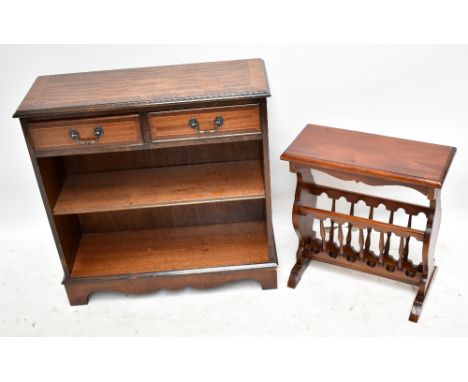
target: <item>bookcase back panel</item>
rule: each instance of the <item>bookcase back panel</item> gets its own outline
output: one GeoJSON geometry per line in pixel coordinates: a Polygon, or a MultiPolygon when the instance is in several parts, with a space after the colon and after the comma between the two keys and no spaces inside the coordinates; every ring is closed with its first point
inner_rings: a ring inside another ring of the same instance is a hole
{"type": "Polygon", "coordinates": [[[121,211],[90,213],[78,215],[81,227],[82,233],[92,233],[135,230],[182,226],[193,226],[211,224],[219,224],[240,222],[256,220],[263,220],[265,212],[265,199],[255,199],[253,200],[245,200],[239,201],[184,205],[121,211]]]}
{"type": "Polygon", "coordinates": [[[262,152],[261,141],[246,141],[244,142],[236,142],[162,148],[140,151],[94,154],[63,157],[64,165],[66,172],[70,174],[77,173],[94,172],[118,170],[183,165],[244,160],[259,159],[262,152]]]}

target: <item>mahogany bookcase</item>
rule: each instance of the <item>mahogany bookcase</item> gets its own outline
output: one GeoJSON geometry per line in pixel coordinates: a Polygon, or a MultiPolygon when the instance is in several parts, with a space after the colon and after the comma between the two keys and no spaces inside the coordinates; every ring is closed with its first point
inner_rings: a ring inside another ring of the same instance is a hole
{"type": "Polygon", "coordinates": [[[245,60],[43,76],[37,79],[14,115],[20,119],[29,152],[64,272],[63,282],[71,305],[86,304],[91,293],[98,291],[118,291],[128,293],[144,293],[162,288],[171,289],[186,287],[207,288],[242,279],[257,280],[264,289],[275,288],[277,260],[271,221],[271,200],[269,170],[267,109],[266,98],[270,95],[263,60],[245,60]]]}

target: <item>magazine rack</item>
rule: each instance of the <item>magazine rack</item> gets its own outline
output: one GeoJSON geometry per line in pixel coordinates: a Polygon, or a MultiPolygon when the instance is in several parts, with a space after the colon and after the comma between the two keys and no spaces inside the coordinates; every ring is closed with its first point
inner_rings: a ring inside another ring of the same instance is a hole
{"type": "Polygon", "coordinates": [[[434,264],[434,250],[441,216],[440,193],[443,182],[456,150],[450,147],[312,125],[308,125],[280,158],[290,162],[290,171],[297,174],[297,185],[293,210],[293,224],[299,239],[296,263],[291,272],[288,284],[292,289],[296,287],[304,270],[311,260],[315,260],[377,275],[417,286],[418,290],[409,319],[417,322],[437,268],[434,264]],[[362,194],[316,184],[310,169],[317,169],[343,180],[351,180],[372,185],[401,185],[421,191],[429,200],[429,207],[362,194]],[[415,265],[408,257],[410,239],[422,242],[421,262],[415,265]],[[388,222],[382,222],[374,219],[374,210],[381,204],[390,212],[388,222]],[[332,201],[330,211],[316,208],[317,195],[327,195],[332,201]],[[421,213],[425,215],[427,222],[425,230],[412,229],[413,218],[421,213]],[[394,225],[394,214],[401,207],[408,217],[406,226],[394,225]],[[355,216],[355,205],[362,200],[369,209],[368,218],[355,216]],[[342,197],[350,204],[349,213],[336,212],[336,201],[342,197]],[[371,250],[371,231],[378,232],[378,254],[371,250]],[[389,255],[391,240],[398,240],[398,252],[396,256],[389,255]],[[357,247],[352,244],[353,228],[357,230],[357,247]],[[330,222],[330,229],[328,235],[325,227],[325,221],[330,222]],[[318,219],[317,232],[313,228],[314,219],[318,219]]]}

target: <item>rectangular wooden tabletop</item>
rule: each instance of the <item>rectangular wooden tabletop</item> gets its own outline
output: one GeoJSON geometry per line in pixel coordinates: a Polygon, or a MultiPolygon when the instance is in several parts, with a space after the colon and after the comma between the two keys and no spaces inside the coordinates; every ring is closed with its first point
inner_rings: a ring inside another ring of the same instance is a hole
{"type": "Polygon", "coordinates": [[[282,155],[280,159],[307,165],[311,167],[330,169],[352,172],[382,178],[394,179],[406,183],[421,185],[436,188],[441,188],[453,158],[456,151],[455,147],[446,146],[347,130],[308,124],[282,155]]]}
{"type": "Polygon", "coordinates": [[[270,96],[263,59],[250,59],[246,60],[229,61],[154,67],[89,72],[43,76],[38,77],[14,115],[14,117],[33,117],[61,113],[107,111],[113,111],[130,107],[139,107],[181,102],[263,97],[270,96]]]}

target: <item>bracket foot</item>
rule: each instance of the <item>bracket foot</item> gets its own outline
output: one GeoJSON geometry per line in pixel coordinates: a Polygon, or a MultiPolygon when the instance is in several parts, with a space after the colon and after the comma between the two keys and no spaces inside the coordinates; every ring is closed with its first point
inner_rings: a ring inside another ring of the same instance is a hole
{"type": "Polygon", "coordinates": [[[409,318],[409,321],[417,323],[421,314],[425,300],[427,297],[429,293],[432,283],[432,282],[435,278],[436,273],[438,268],[435,266],[433,271],[431,275],[426,288],[425,289],[425,293],[421,293],[419,289],[415,298],[409,318]]]}

